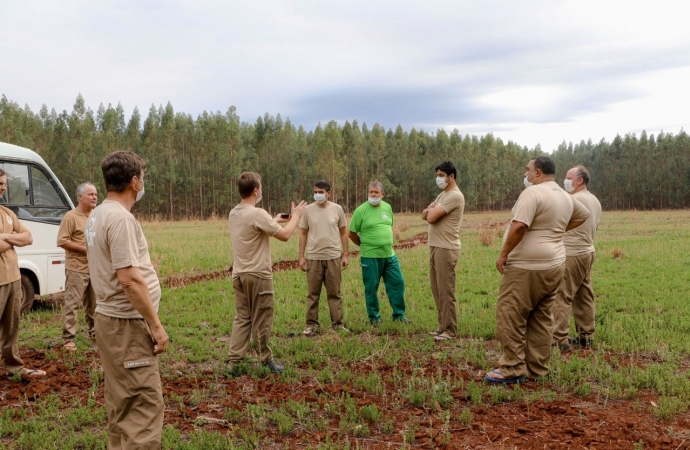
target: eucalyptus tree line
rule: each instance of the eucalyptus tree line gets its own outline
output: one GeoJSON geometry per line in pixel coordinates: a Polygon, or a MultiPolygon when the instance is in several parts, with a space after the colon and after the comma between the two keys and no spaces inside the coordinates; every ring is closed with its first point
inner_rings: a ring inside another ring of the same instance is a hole
{"type": "MultiPolygon", "coordinates": [[[[136,152],[147,161],[146,195],[136,207],[137,213],[146,217],[173,220],[224,216],[240,200],[233,181],[244,170],[261,172],[264,192],[263,206],[273,213],[288,210],[291,201],[310,199],[313,180],[325,179],[333,185],[333,199],[350,211],[366,199],[367,182],[377,179],[384,183],[387,199],[396,211],[420,212],[438,193],[433,169],[439,162],[450,159],[458,169],[458,183],[465,195],[467,211],[503,210],[511,207],[522,189],[523,168],[531,157],[545,153],[538,146],[532,149],[488,135],[480,136],[461,135],[457,130],[405,130],[400,126],[387,130],[378,123],[369,126],[356,120],[342,123],[331,121],[310,131],[281,117],[266,114],[251,123],[241,121],[234,106],[224,112],[203,112],[196,117],[174,110],[172,105],[151,106],[145,118],[136,107],[126,122],[122,105],[100,105],[96,112],[86,107],[83,97],[79,94],[71,112],[58,112],[43,105],[37,114],[3,96],[0,100],[0,140],[33,149],[47,161],[70,192],[84,180],[91,180],[104,192],[99,161],[109,152],[120,149],[136,152]]],[[[666,133],[617,136],[612,142],[563,143],[551,154],[557,164],[557,181],[563,180],[567,169],[578,164],[587,165],[592,175],[591,189],[608,209],[657,209],[690,207],[690,139],[682,129],[677,135],[666,133]]]]}

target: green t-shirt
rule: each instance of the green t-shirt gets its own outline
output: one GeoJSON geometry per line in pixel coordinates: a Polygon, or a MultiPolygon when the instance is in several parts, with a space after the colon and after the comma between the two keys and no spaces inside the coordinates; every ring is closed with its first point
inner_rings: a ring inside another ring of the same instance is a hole
{"type": "Polygon", "coordinates": [[[378,207],[373,206],[368,202],[363,203],[355,210],[351,219],[349,230],[360,235],[360,256],[370,258],[388,258],[395,255],[393,248],[393,213],[390,205],[382,200],[378,207]]]}

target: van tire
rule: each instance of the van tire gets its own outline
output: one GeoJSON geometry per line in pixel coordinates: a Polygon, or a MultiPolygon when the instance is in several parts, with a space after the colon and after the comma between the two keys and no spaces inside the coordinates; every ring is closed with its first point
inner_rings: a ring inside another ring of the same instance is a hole
{"type": "Polygon", "coordinates": [[[21,283],[22,296],[22,300],[21,313],[25,313],[31,310],[34,302],[35,293],[35,289],[30,277],[26,274],[22,273],[20,281],[21,283]]]}

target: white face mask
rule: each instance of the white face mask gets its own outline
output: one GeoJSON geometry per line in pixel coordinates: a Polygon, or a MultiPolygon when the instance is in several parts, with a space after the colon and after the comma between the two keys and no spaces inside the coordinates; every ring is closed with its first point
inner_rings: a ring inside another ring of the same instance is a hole
{"type": "Polygon", "coordinates": [[[523,181],[523,185],[524,183],[525,188],[531,187],[533,184],[532,182],[528,181],[529,174],[533,172],[529,172],[524,178],[523,181]]]}
{"type": "Polygon", "coordinates": [[[324,193],[315,193],[313,199],[318,203],[322,203],[326,201],[326,194],[324,193]]]}
{"type": "Polygon", "coordinates": [[[381,198],[373,197],[368,197],[368,201],[371,205],[375,206],[380,204],[382,199],[381,198]]]}
{"type": "Polygon", "coordinates": [[[137,193],[137,195],[135,201],[136,202],[140,201],[143,196],[145,192],[145,186],[142,180],[142,187],[141,191],[136,190],[136,187],[134,188],[137,193]]]}
{"type": "Polygon", "coordinates": [[[257,199],[256,198],[255,204],[258,204],[262,199],[262,190],[259,190],[259,193],[257,199]]]}
{"type": "Polygon", "coordinates": [[[445,189],[448,185],[449,183],[445,180],[447,180],[447,177],[442,177],[438,176],[440,177],[436,177],[436,182],[437,186],[441,189],[445,189]]]}
{"type": "Polygon", "coordinates": [[[566,192],[571,193],[574,189],[572,180],[566,179],[565,179],[563,184],[566,191],[566,192]]]}

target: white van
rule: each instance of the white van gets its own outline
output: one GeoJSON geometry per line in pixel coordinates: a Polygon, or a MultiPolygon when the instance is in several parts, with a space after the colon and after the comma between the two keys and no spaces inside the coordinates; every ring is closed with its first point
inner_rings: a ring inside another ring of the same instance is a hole
{"type": "Polygon", "coordinates": [[[60,182],[45,162],[37,153],[25,148],[5,143],[0,143],[0,168],[6,172],[7,180],[7,190],[0,200],[0,204],[12,210],[26,227],[30,229],[33,237],[33,245],[16,249],[19,261],[23,296],[22,311],[27,311],[32,307],[35,295],[46,295],[63,291],[65,287],[65,251],[56,245],[59,226],[63,216],[74,207],[60,182]]]}

